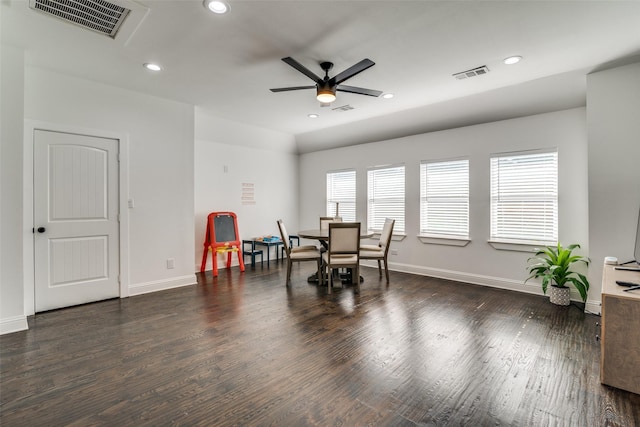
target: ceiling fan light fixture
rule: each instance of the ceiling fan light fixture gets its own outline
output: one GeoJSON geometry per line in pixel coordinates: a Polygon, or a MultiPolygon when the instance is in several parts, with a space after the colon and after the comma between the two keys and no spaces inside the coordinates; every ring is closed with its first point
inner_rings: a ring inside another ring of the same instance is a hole
{"type": "Polygon", "coordinates": [[[222,1],[216,0],[204,0],[204,4],[205,8],[206,8],[212,12],[218,14],[223,14],[228,12],[229,8],[228,4],[222,1]]]}
{"type": "Polygon", "coordinates": [[[336,97],[335,92],[328,88],[322,88],[317,90],[317,100],[322,103],[330,103],[336,100],[336,97]]]}
{"type": "Polygon", "coordinates": [[[269,89],[273,92],[278,92],[293,91],[316,88],[316,98],[320,103],[322,107],[326,107],[336,100],[336,91],[338,90],[349,93],[379,97],[383,92],[358,87],[343,85],[344,80],[345,81],[376,64],[371,59],[366,58],[334,76],[330,78],[328,73],[334,67],[332,62],[324,61],[319,64],[321,68],[325,73],[325,77],[320,77],[291,57],[286,57],[281,60],[315,82],[315,86],[301,86],[277,88],[269,89]]]}

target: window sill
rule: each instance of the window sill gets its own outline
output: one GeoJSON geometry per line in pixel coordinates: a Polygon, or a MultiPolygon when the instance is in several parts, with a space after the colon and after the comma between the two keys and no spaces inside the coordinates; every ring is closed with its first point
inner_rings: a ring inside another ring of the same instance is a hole
{"type": "Polygon", "coordinates": [[[418,239],[425,244],[432,244],[454,246],[463,247],[468,245],[471,241],[469,238],[453,236],[422,235],[417,235],[418,239]]]}
{"type": "Polygon", "coordinates": [[[515,241],[499,240],[489,240],[488,242],[493,248],[497,250],[501,250],[523,252],[535,252],[539,249],[548,246],[554,246],[558,243],[552,242],[530,241],[521,241],[513,240],[515,241]]]}
{"type": "MultiPolygon", "coordinates": [[[[401,241],[405,239],[407,235],[403,234],[393,234],[391,237],[391,241],[401,241]]],[[[368,238],[374,240],[379,240],[380,236],[381,236],[381,232],[376,231],[372,236],[368,238]]]]}

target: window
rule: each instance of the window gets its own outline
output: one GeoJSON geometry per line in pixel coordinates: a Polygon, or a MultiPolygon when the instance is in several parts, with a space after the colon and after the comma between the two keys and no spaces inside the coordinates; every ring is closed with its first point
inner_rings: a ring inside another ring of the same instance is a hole
{"type": "Polygon", "coordinates": [[[534,152],[499,155],[491,158],[491,240],[550,242],[556,242],[558,237],[558,216],[557,151],[538,151],[534,152]]]}
{"type": "Polygon", "coordinates": [[[469,159],[431,162],[422,162],[420,166],[420,234],[434,236],[448,236],[468,238],[469,234],[469,159]]]}
{"type": "Polygon", "coordinates": [[[405,230],[405,168],[403,164],[402,166],[396,166],[375,168],[368,170],[368,229],[381,232],[386,218],[391,218],[396,220],[394,227],[394,234],[404,234],[405,230]]]}
{"type": "Polygon", "coordinates": [[[344,171],[328,172],[326,177],[327,191],[327,197],[326,216],[341,216],[345,222],[356,222],[356,174],[355,170],[346,170],[344,171]]]}

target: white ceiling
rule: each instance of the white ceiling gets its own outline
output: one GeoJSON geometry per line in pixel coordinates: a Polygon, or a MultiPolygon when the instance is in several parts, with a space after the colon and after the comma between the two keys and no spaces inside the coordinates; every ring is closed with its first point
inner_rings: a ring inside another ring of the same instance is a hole
{"type": "Polygon", "coordinates": [[[303,152],[585,105],[586,73],[640,54],[640,1],[316,1],[228,0],[232,10],[224,16],[210,14],[199,0],[113,0],[134,10],[114,40],[29,9],[27,0],[1,0],[1,42],[25,48],[26,63],[112,85],[193,104],[220,117],[296,135],[299,151],[303,152]],[[289,55],[317,74],[323,75],[318,63],[325,60],[335,63],[331,76],[368,57],[377,64],[344,83],[396,94],[391,100],[339,92],[332,108],[348,104],[355,109],[343,112],[320,107],[313,90],[273,93],[268,88],[314,84],[311,80],[280,60],[289,55]],[[489,67],[487,75],[457,81],[451,74],[484,65],[489,67]],[[161,73],[152,73],[142,67],[143,62],[157,62],[165,68],[161,73]],[[524,61],[507,67],[501,61],[509,55],[523,55],[524,61]],[[306,118],[309,113],[320,113],[319,119],[306,118]]]}

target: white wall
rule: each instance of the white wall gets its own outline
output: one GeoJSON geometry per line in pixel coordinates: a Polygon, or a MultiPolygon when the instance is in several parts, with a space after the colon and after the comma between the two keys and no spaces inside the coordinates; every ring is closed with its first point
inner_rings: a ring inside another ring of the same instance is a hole
{"type": "Polygon", "coordinates": [[[21,207],[23,203],[22,192],[23,171],[22,166],[23,116],[24,103],[23,98],[23,88],[24,84],[23,71],[24,54],[21,50],[3,44],[0,51],[0,139],[0,262],[0,334],[26,329],[27,323],[23,308],[23,273],[22,240],[26,230],[24,226],[21,207]]]}
{"type": "MultiPolygon", "coordinates": [[[[283,219],[289,228],[297,229],[298,207],[297,156],[294,152],[295,142],[291,135],[232,122],[212,116],[196,108],[195,177],[195,234],[196,272],[200,269],[207,214],[217,211],[232,211],[238,216],[238,226],[241,239],[270,234],[278,235],[276,219],[283,219]],[[243,183],[254,184],[255,204],[242,204],[241,197],[243,183]]],[[[212,259],[208,256],[206,270],[212,269],[212,259]]],[[[237,257],[233,256],[232,265],[237,265],[237,257]]],[[[224,268],[225,264],[218,262],[218,268],[224,268]]]]}
{"type": "Polygon", "coordinates": [[[189,105],[83,80],[34,67],[27,67],[25,71],[25,120],[52,124],[73,129],[89,129],[120,135],[128,141],[128,152],[122,152],[124,160],[120,167],[128,168],[128,193],[123,199],[134,199],[134,209],[121,208],[124,226],[128,225],[128,272],[123,279],[128,284],[129,295],[195,283],[193,243],[194,211],[193,175],[194,107],[189,105]],[[167,258],[175,259],[175,269],[167,269],[167,258]]]}
{"type": "Polygon", "coordinates": [[[605,256],[616,256],[622,263],[633,259],[634,242],[640,204],[640,62],[629,65],[592,74],[587,77],[587,99],[589,174],[589,232],[591,249],[590,253],[593,263],[589,277],[595,292],[601,293],[602,264],[605,256]]]}
{"type": "Polygon", "coordinates": [[[406,239],[392,243],[392,249],[399,251],[397,256],[390,255],[390,265],[392,269],[541,294],[539,286],[532,282],[522,283],[527,276],[526,263],[529,253],[497,250],[488,244],[490,223],[489,160],[491,154],[557,146],[559,155],[559,236],[561,243],[581,243],[585,255],[588,250],[588,214],[586,115],[584,108],[574,109],[418,135],[397,139],[300,155],[300,166],[300,224],[302,228],[315,228],[318,216],[325,213],[325,175],[327,171],[355,167],[357,175],[357,219],[366,224],[366,193],[367,167],[386,164],[404,163],[406,168],[406,239]],[[470,229],[471,243],[465,247],[425,244],[416,237],[419,231],[419,166],[421,160],[457,158],[468,155],[470,162],[470,229]]]}

